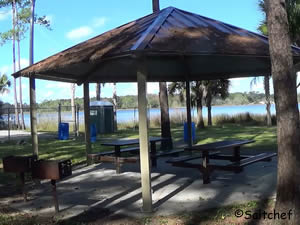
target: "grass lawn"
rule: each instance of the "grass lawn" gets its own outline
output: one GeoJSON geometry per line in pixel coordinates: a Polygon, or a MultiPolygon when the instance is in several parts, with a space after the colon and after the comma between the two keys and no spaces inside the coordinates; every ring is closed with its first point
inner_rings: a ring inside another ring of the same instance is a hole
{"type": "MultiPolygon", "coordinates": [[[[218,141],[226,139],[254,139],[256,142],[244,146],[243,148],[268,151],[277,151],[276,136],[276,127],[252,126],[230,125],[225,125],[223,126],[215,126],[196,131],[197,144],[201,144],[218,141]]],[[[80,136],[77,140],[72,140],[42,139],[39,140],[39,157],[42,159],[72,159],[73,164],[79,163],[85,161],[85,145],[83,136],[80,136]]],[[[19,145],[14,141],[4,143],[0,145],[0,158],[10,155],[30,155],[32,151],[31,146],[31,141],[30,140],[24,145],[19,145]]],[[[103,135],[99,138],[138,138],[138,130],[128,129],[123,129],[113,134],[103,135]]],[[[182,142],[183,136],[183,126],[172,127],[172,137],[174,142],[174,146],[176,149],[176,143],[182,142]]],[[[14,174],[3,173],[2,164],[2,160],[0,163],[0,185],[14,182],[14,174]]],[[[101,145],[100,141],[98,141],[92,145],[93,152],[97,152],[110,150],[114,149],[112,147],[102,146],[101,145]]],[[[150,136],[160,136],[160,128],[150,128],[150,136]]]]}

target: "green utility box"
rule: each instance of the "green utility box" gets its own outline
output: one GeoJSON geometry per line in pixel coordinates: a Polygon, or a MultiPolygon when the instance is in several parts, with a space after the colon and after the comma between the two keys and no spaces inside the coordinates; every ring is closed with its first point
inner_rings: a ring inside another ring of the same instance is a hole
{"type": "Polygon", "coordinates": [[[95,101],[90,103],[90,124],[95,124],[96,126],[97,134],[102,134],[113,133],[114,131],[114,107],[112,103],[104,101],[95,101]]]}

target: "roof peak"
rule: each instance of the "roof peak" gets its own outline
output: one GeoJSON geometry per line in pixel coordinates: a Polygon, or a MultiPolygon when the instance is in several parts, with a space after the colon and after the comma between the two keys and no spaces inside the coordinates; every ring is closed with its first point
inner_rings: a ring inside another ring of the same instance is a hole
{"type": "Polygon", "coordinates": [[[151,40],[155,35],[161,27],[168,17],[173,11],[173,10],[177,8],[173,7],[168,7],[159,11],[157,16],[150,26],[148,28],[135,44],[132,46],[131,50],[139,50],[144,49],[151,40]]]}

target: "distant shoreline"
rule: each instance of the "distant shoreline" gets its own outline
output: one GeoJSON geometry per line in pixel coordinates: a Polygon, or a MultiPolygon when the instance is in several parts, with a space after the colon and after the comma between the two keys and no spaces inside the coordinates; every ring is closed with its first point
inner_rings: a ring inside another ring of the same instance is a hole
{"type": "MultiPolygon", "coordinates": [[[[256,104],[252,103],[254,104],[250,104],[234,105],[228,104],[216,105],[212,105],[212,107],[216,107],[231,106],[253,106],[260,105],[264,105],[266,104],[254,103],[256,104]]],[[[138,107],[134,108],[120,109],[116,109],[119,110],[134,110],[134,109],[138,110],[138,107]]],[[[187,107],[182,106],[184,107],[170,107],[168,108],[177,109],[184,109],[187,107]]],[[[159,108],[150,108],[153,109],[161,109],[159,108]]],[[[271,105],[273,105],[276,103],[271,103],[271,105]]],[[[205,106],[203,106],[203,108],[208,108],[205,106]]],[[[196,108],[195,106],[194,108],[196,108]]]]}

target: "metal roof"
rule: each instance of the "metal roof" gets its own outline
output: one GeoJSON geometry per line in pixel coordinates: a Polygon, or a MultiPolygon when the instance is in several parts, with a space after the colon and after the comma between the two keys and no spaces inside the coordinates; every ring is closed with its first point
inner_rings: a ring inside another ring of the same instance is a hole
{"type": "MultiPolygon", "coordinates": [[[[136,81],[137,64],[140,63],[139,58],[141,58],[148,72],[148,81],[173,81],[196,80],[227,78],[270,74],[271,70],[268,41],[267,37],[218,21],[172,7],[168,7],[156,13],[151,14],[102,34],[63,51],[22,70],[13,75],[18,76],[33,76],[40,79],[74,82],[80,84],[86,81],[91,82],[131,82],[136,81]]],[[[295,64],[300,61],[300,49],[293,45],[292,50],[295,64]]]]}
{"type": "Polygon", "coordinates": [[[105,101],[92,101],[94,102],[90,102],[90,106],[104,106],[102,107],[109,106],[114,106],[111,102],[105,101]]]}

